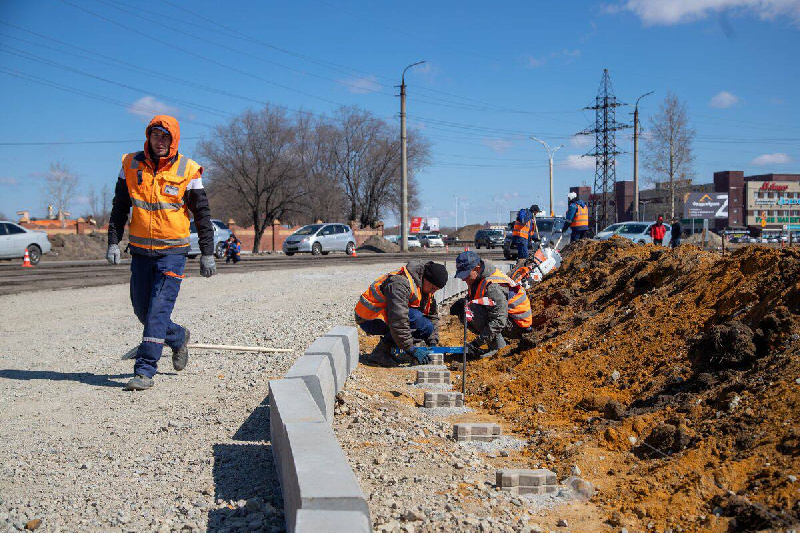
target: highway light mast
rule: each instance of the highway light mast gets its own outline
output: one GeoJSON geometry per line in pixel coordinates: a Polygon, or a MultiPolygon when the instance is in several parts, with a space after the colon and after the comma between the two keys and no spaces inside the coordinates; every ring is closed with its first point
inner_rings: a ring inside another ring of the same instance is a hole
{"type": "Polygon", "coordinates": [[[401,100],[401,111],[400,115],[401,121],[401,173],[402,189],[401,212],[401,251],[408,252],[408,235],[409,231],[408,222],[408,191],[407,168],[407,147],[406,124],[406,86],[404,82],[404,77],[407,70],[414,66],[425,63],[425,61],[419,61],[408,66],[404,69],[401,78],[400,94],[401,100]]]}

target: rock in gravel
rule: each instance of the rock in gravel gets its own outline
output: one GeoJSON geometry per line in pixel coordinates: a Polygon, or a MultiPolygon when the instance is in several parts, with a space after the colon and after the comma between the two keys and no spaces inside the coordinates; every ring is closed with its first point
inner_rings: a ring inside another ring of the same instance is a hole
{"type": "Polygon", "coordinates": [[[25,524],[25,530],[33,531],[38,529],[41,525],[42,524],[42,520],[38,519],[32,519],[25,524]]]}
{"type": "Polygon", "coordinates": [[[567,520],[563,519],[559,519],[557,522],[557,527],[568,527],[568,523],[567,520]]]}

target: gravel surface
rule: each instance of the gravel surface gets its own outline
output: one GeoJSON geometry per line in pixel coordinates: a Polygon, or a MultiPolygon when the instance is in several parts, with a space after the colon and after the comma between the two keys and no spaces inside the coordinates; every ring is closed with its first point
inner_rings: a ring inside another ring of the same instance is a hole
{"type": "Polygon", "coordinates": [[[520,450],[527,446],[528,442],[524,440],[518,439],[507,435],[503,435],[491,441],[462,441],[457,443],[462,447],[489,454],[506,450],[520,450]]]}
{"type": "Polygon", "coordinates": [[[191,329],[194,342],[262,345],[298,349],[293,354],[267,354],[194,351],[184,372],[173,372],[169,355],[164,358],[153,389],[133,394],[120,389],[131,376],[132,361],[121,361],[120,356],[138,343],[142,330],[130,307],[127,285],[0,296],[0,431],[0,532],[21,530],[32,520],[42,520],[40,531],[283,531],[282,505],[268,441],[267,379],[282,376],[309,343],[335,325],[352,323],[352,304],[368,283],[398,264],[341,266],[299,270],[232,274],[205,279],[191,276],[184,283],[173,318],[191,329]]]}

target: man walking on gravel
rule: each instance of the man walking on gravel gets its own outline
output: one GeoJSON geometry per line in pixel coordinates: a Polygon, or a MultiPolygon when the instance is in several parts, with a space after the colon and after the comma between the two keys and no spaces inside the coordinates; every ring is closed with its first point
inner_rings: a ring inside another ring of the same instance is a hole
{"type": "Polygon", "coordinates": [[[384,275],[375,280],[361,296],[355,307],[355,321],[367,335],[381,335],[381,340],[370,356],[369,362],[384,367],[396,366],[401,362],[392,355],[392,348],[398,347],[418,364],[430,363],[430,350],[416,344],[426,344],[434,347],[438,342],[438,308],[433,294],[446,284],[448,276],[446,268],[438,263],[413,260],[400,269],[384,275]]]}
{"type": "Polygon", "coordinates": [[[164,343],[172,349],[174,370],[183,370],[188,362],[189,330],[172,322],[170,317],[178,295],[189,248],[190,212],[194,215],[201,255],[200,270],[204,277],[211,277],[216,271],[213,249],[213,230],[207,197],[201,180],[202,167],[178,151],[180,132],[177,118],[158,114],[147,126],[144,150],[124,155],[116,186],[109,226],[107,259],[110,264],[120,264],[121,258],[120,243],[131,209],[132,213],[129,231],[129,248],[132,255],[130,291],[134,312],[144,327],[142,341],[137,351],[133,377],[125,386],[125,390],[145,390],[151,388],[164,343]]]}

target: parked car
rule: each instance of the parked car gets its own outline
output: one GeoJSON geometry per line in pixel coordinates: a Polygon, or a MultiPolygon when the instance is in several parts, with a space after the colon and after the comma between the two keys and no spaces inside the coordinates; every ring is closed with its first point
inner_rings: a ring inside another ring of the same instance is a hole
{"type": "Polygon", "coordinates": [[[332,251],[342,251],[349,255],[354,251],[356,239],[349,225],[330,223],[328,224],[309,224],[296,231],[285,240],[282,247],[285,254],[289,256],[299,253],[310,253],[314,255],[327,255],[332,251]]]}
{"type": "MultiPolygon", "coordinates": [[[[218,258],[224,257],[225,253],[225,243],[232,234],[232,232],[225,223],[217,219],[211,219],[214,234],[214,255],[218,258]]],[[[188,255],[191,258],[197,257],[201,252],[199,246],[198,236],[194,220],[190,221],[190,245],[188,255]]]]}
{"type": "Polygon", "coordinates": [[[454,235],[444,235],[442,238],[444,244],[447,245],[455,245],[459,243],[458,238],[454,235]]]}
{"type": "Polygon", "coordinates": [[[422,246],[427,248],[444,247],[444,243],[441,237],[438,233],[419,233],[415,234],[419,241],[422,246]]]}
{"type": "Polygon", "coordinates": [[[422,247],[422,245],[419,239],[416,235],[409,235],[408,238],[408,245],[409,249],[412,248],[418,248],[422,247]]]}
{"type": "Polygon", "coordinates": [[[481,229],[476,232],[474,239],[474,244],[476,249],[480,249],[482,246],[486,248],[491,249],[502,246],[504,238],[502,230],[486,229],[481,229]]]}
{"type": "Polygon", "coordinates": [[[0,259],[19,259],[23,258],[26,250],[28,251],[30,262],[35,265],[39,262],[43,254],[51,252],[51,244],[45,232],[26,229],[12,222],[6,221],[0,221],[0,259]]]}
{"type": "Polygon", "coordinates": [[[385,239],[390,242],[396,244],[398,244],[400,240],[401,236],[399,235],[385,235],[384,238],[385,239]]]}
{"type": "MultiPolygon", "coordinates": [[[[561,249],[568,243],[571,235],[571,228],[565,226],[565,217],[537,217],[536,220],[539,237],[543,243],[553,247],[561,238],[558,248],[561,249]]],[[[508,260],[517,259],[517,248],[511,246],[512,236],[511,228],[513,227],[513,223],[509,223],[509,228],[504,239],[503,244],[504,257],[508,260]]]]}
{"type": "MultiPolygon", "coordinates": [[[[615,235],[626,238],[641,244],[652,243],[652,239],[648,233],[650,228],[654,224],[645,222],[627,222],[609,225],[594,237],[599,240],[606,240],[615,235]]],[[[666,232],[662,241],[662,246],[668,246],[671,238],[671,229],[669,225],[666,225],[666,232]]]]}

